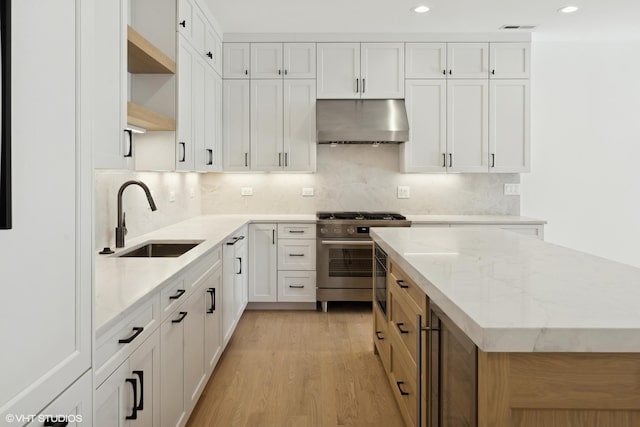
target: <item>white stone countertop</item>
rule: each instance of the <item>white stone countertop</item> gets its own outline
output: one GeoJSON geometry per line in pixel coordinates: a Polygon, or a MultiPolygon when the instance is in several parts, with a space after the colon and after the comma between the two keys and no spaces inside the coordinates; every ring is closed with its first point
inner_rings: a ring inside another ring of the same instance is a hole
{"type": "Polygon", "coordinates": [[[521,225],[541,225],[546,224],[546,221],[526,217],[510,215],[404,215],[413,223],[436,224],[446,224],[450,223],[463,224],[482,224],[493,225],[498,224],[521,225]]]}
{"type": "Polygon", "coordinates": [[[148,296],[177,275],[200,257],[224,241],[245,224],[252,222],[316,223],[316,215],[207,215],[193,218],[126,241],[126,248],[117,249],[115,255],[96,255],[95,270],[95,324],[97,337],[106,330],[146,301],[148,296]],[[140,245],[145,242],[161,240],[205,240],[183,256],[175,258],[117,258],[117,254],[140,245]]]}
{"type": "Polygon", "coordinates": [[[423,290],[436,305],[485,352],[640,352],[640,269],[541,241],[537,239],[498,229],[432,228],[372,228],[371,236],[423,290]]]}

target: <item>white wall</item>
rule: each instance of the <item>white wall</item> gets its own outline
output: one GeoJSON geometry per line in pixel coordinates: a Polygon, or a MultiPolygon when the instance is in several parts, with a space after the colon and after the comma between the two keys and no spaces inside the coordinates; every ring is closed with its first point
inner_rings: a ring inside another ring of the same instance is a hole
{"type": "Polygon", "coordinates": [[[521,211],[523,215],[546,219],[545,240],[640,267],[640,41],[574,42],[533,41],[532,53],[532,174],[522,174],[521,211]]]}

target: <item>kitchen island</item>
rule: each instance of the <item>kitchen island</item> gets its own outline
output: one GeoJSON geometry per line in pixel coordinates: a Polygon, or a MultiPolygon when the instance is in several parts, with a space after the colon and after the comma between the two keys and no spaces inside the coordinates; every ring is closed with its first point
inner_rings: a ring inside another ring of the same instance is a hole
{"type": "Polygon", "coordinates": [[[456,404],[467,405],[469,425],[490,427],[541,426],[640,426],[640,313],[637,302],[640,296],[640,269],[621,264],[502,230],[491,229],[372,229],[372,238],[388,255],[388,312],[390,351],[380,351],[381,358],[390,352],[387,371],[396,383],[398,378],[393,372],[394,346],[413,352],[399,371],[418,370],[414,396],[408,396],[406,387],[398,394],[404,399],[419,399],[415,406],[407,406],[407,412],[417,411],[417,415],[406,418],[407,424],[422,420],[421,424],[444,409],[441,425],[465,425],[448,418],[442,400],[451,395],[446,385],[464,382],[473,393],[462,397],[458,391],[456,404]],[[410,284],[425,295],[424,319],[420,325],[409,322],[394,323],[396,299],[401,312],[413,299],[401,295],[400,289],[412,290],[410,284]],[[434,311],[451,324],[474,348],[465,361],[460,359],[464,352],[459,351],[452,357],[441,354],[452,344],[445,336],[444,323],[434,323],[434,311]],[[405,345],[411,332],[418,338],[423,335],[422,345],[405,345]],[[429,386],[430,369],[437,385],[429,386]],[[470,360],[475,361],[477,368],[469,370],[470,360]]]}

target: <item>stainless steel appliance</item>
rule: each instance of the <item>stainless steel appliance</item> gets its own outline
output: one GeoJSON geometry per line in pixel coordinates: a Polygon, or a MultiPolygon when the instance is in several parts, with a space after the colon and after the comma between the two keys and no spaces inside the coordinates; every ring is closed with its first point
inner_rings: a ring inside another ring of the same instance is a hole
{"type": "Polygon", "coordinates": [[[317,224],[317,299],[322,302],[323,311],[327,311],[327,301],[372,301],[373,267],[373,243],[369,235],[370,227],[407,227],[412,224],[403,216],[396,213],[378,212],[319,212],[317,224]]]}

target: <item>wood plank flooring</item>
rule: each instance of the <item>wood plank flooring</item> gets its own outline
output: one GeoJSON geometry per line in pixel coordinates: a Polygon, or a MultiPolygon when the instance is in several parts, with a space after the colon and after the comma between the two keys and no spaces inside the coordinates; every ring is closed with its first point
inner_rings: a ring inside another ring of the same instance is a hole
{"type": "Polygon", "coordinates": [[[328,313],[308,311],[246,311],[240,321],[233,337],[221,358],[188,423],[188,427],[212,426],[221,427],[301,427],[366,426],[403,427],[403,422],[379,358],[373,353],[372,330],[372,313],[370,304],[359,305],[334,303],[328,313]]]}

